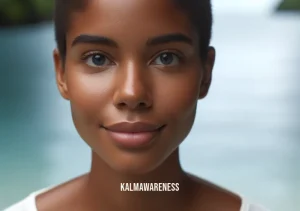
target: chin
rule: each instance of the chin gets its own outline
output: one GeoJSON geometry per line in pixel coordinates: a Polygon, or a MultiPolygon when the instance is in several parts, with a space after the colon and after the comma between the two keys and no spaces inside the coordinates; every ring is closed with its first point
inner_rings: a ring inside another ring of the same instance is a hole
{"type": "Polygon", "coordinates": [[[112,169],[121,174],[130,175],[144,175],[149,173],[153,171],[157,168],[163,163],[164,159],[156,156],[151,156],[143,154],[127,154],[123,153],[123,154],[110,159],[109,158],[110,162],[107,163],[112,169]]]}

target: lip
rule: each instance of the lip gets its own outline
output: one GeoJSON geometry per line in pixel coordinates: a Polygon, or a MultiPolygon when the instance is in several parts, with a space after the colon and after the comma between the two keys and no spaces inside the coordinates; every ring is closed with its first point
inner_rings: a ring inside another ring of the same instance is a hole
{"type": "Polygon", "coordinates": [[[162,127],[162,125],[152,124],[153,123],[139,122],[132,122],[134,123],[126,122],[122,122],[114,124],[108,126],[104,126],[104,128],[110,131],[120,133],[136,133],[151,132],[155,131],[162,127]]]}
{"type": "Polygon", "coordinates": [[[162,128],[164,128],[164,125],[159,125],[150,123],[142,122],[132,122],[134,123],[126,122],[121,122],[111,125],[107,126],[103,126],[103,127],[108,133],[108,134],[116,144],[124,148],[138,148],[146,146],[150,144],[161,131],[162,128]]]}

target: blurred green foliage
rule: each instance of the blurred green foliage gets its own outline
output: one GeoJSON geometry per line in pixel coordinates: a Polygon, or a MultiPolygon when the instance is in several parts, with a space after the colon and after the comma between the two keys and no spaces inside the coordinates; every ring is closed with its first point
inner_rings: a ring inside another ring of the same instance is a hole
{"type": "Polygon", "coordinates": [[[278,9],[282,11],[282,10],[285,11],[300,11],[300,0],[284,0],[284,2],[283,0],[281,4],[280,4],[278,9]]]}
{"type": "Polygon", "coordinates": [[[38,23],[44,21],[51,20],[53,15],[54,0],[0,0],[0,26],[20,25],[25,24],[38,23]]]}
{"type": "MultiPolygon", "coordinates": [[[[18,25],[36,23],[43,21],[51,20],[53,12],[54,4],[54,0],[0,0],[0,26],[5,26],[18,25]]],[[[285,10],[300,11],[300,0],[283,0],[280,4],[278,8],[279,11],[285,10]]]]}

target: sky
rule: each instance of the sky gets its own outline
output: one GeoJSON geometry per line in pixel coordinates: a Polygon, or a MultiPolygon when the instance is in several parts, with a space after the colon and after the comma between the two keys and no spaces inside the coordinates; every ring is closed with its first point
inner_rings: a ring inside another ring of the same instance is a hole
{"type": "Polygon", "coordinates": [[[268,13],[274,10],[274,6],[275,8],[277,4],[278,5],[281,0],[212,0],[213,7],[215,12],[222,13],[249,13],[251,14],[256,13],[254,14],[261,13],[268,13]]]}

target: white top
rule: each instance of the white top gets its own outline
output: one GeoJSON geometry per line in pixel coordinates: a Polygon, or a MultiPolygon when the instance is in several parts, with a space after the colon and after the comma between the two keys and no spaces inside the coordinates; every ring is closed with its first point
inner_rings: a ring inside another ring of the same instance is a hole
{"type": "MultiPolygon", "coordinates": [[[[43,189],[39,191],[37,191],[32,193],[24,199],[16,204],[9,207],[3,210],[4,211],[38,211],[36,205],[36,196],[43,192],[47,190],[48,189],[43,189]]],[[[242,205],[240,211],[269,211],[264,208],[258,205],[249,203],[243,198],[242,199],[242,205]]]]}

